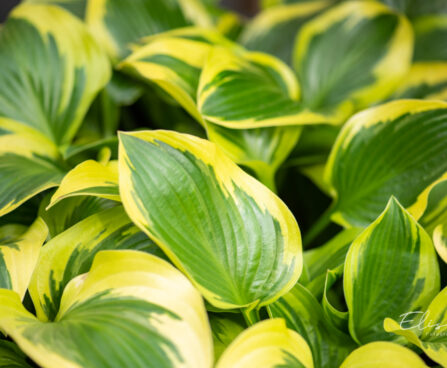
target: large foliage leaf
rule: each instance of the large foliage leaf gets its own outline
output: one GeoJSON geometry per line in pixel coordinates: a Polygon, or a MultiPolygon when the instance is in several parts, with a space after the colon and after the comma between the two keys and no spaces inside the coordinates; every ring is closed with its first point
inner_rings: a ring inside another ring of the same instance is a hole
{"type": "Polygon", "coordinates": [[[427,15],[416,18],[413,22],[415,33],[415,46],[413,60],[418,61],[432,62],[441,61],[447,61],[447,14],[430,14],[432,15],[427,15]]]}
{"type": "Polygon", "coordinates": [[[107,82],[110,76],[109,64],[99,45],[95,41],[81,21],[64,10],[56,6],[24,3],[13,10],[0,35],[0,85],[4,90],[0,92],[0,116],[10,118],[28,126],[41,133],[58,145],[63,146],[70,142],[78,129],[89,106],[96,94],[107,82]]]}
{"type": "Polygon", "coordinates": [[[313,360],[315,368],[338,368],[347,355],[354,349],[356,345],[352,339],[347,335],[336,330],[324,316],[321,306],[312,294],[303,286],[297,283],[291,291],[286,294],[277,301],[267,307],[270,314],[273,318],[284,318],[289,328],[299,333],[306,341],[312,352],[313,360]]]}
{"type": "Polygon", "coordinates": [[[358,343],[365,343],[382,340],[392,340],[393,336],[383,330],[383,320],[388,317],[396,319],[402,314],[415,310],[424,310],[439,291],[440,285],[439,267],[432,241],[426,232],[393,197],[389,202],[385,210],[353,243],[347,255],[344,270],[344,290],[346,302],[349,310],[349,328],[352,336],[358,343]]]}
{"type": "Polygon", "coordinates": [[[217,364],[215,368],[247,368],[256,366],[260,367],[269,368],[287,367],[290,368],[313,368],[312,355],[310,350],[304,339],[294,331],[287,328],[283,319],[276,319],[266,320],[251,327],[239,335],[227,349],[223,354],[217,364]]]}
{"type": "Polygon", "coordinates": [[[366,107],[390,95],[409,70],[413,46],[413,35],[410,23],[403,16],[399,15],[380,3],[371,1],[348,1],[331,9],[304,25],[297,38],[295,53],[295,67],[298,73],[302,91],[303,103],[312,109],[319,109],[336,121],[342,122],[355,111],[366,107]]]}
{"type": "Polygon", "coordinates": [[[101,250],[122,249],[142,250],[148,252],[155,252],[157,248],[151,240],[136,227],[132,223],[121,206],[97,213],[78,223],[50,240],[41,251],[38,263],[29,287],[30,292],[39,320],[54,320],[58,312],[65,286],[75,277],[88,271],[96,254],[101,250]]]}
{"type": "Polygon", "coordinates": [[[352,117],[342,130],[332,150],[326,169],[326,177],[332,188],[332,193],[335,198],[332,220],[347,226],[365,226],[375,219],[383,209],[390,196],[394,195],[405,208],[417,203],[418,195],[447,171],[447,146],[444,141],[447,134],[447,104],[442,102],[414,100],[399,100],[366,110],[352,117]]]}
{"type": "Polygon", "coordinates": [[[168,131],[125,133],[120,135],[119,169],[120,173],[120,193],[125,208],[131,219],[157,243],[174,263],[189,276],[211,304],[223,309],[267,304],[289,290],[297,280],[301,272],[302,262],[300,233],[296,221],[283,202],[265,187],[240,169],[224,155],[220,149],[212,143],[195,137],[168,131]]]}
{"type": "Polygon", "coordinates": [[[119,0],[88,0],[86,19],[88,24],[95,36],[106,48],[109,54],[113,59],[118,60],[128,55],[132,45],[138,42],[141,38],[173,29],[194,25],[208,27],[212,25],[212,20],[200,0],[135,0],[126,3],[119,0]]]}
{"type": "Polygon", "coordinates": [[[31,365],[28,364],[25,354],[13,343],[5,340],[0,340],[0,368],[31,368],[31,365]]]}
{"type": "Polygon", "coordinates": [[[129,251],[102,251],[96,256],[89,272],[74,279],[67,285],[62,296],[61,306],[54,322],[41,322],[23,307],[17,294],[9,290],[0,290],[0,329],[13,338],[23,351],[44,368],[66,368],[129,367],[154,368],[173,367],[210,368],[212,364],[212,340],[203,301],[200,295],[180,272],[166,262],[152,255],[129,251]]]}
{"type": "Polygon", "coordinates": [[[23,230],[23,226],[10,224],[0,227],[0,288],[14,290],[22,299],[26,291],[35,267],[38,261],[40,249],[45,241],[48,233],[48,228],[40,217],[27,229],[23,230]]]}

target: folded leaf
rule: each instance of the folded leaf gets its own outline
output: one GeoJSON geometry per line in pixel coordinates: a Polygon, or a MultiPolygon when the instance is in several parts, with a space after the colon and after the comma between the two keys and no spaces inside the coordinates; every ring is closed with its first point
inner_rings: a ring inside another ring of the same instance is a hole
{"type": "Polygon", "coordinates": [[[344,293],[349,312],[349,327],[352,337],[358,342],[363,344],[374,341],[383,340],[396,340],[393,336],[383,330],[383,321],[387,317],[396,319],[403,313],[415,310],[424,310],[439,291],[440,285],[439,268],[435,251],[431,239],[425,231],[395,199],[391,198],[385,210],[352,244],[346,258],[344,272],[344,293]]]}
{"type": "Polygon", "coordinates": [[[410,342],[421,348],[428,357],[443,366],[447,366],[447,288],[445,288],[435,297],[426,310],[424,309],[413,309],[402,315],[399,323],[390,318],[385,320],[384,325],[385,330],[405,337],[410,342]],[[411,322],[410,327],[406,322],[411,322]]]}
{"type": "Polygon", "coordinates": [[[8,119],[4,118],[0,118],[0,216],[7,214],[38,193],[57,185],[63,177],[63,171],[59,165],[59,155],[56,147],[53,143],[40,133],[31,128],[8,119]]]}
{"type": "Polygon", "coordinates": [[[95,36],[107,50],[110,57],[117,61],[128,55],[133,44],[137,43],[141,38],[178,28],[194,25],[205,27],[212,27],[212,20],[201,1],[197,0],[135,0],[125,3],[120,0],[89,0],[87,6],[86,21],[95,36]]]}
{"type": "Polygon", "coordinates": [[[240,37],[240,42],[248,49],[268,53],[277,57],[287,64],[292,66],[292,53],[296,35],[304,23],[323,10],[331,4],[331,1],[311,1],[308,2],[279,6],[260,12],[246,27],[240,37]]]}
{"type": "Polygon", "coordinates": [[[434,230],[433,236],[433,240],[436,250],[438,254],[445,263],[447,263],[447,223],[443,223],[445,224],[438,225],[434,230]]]}
{"type": "Polygon", "coordinates": [[[307,343],[312,351],[313,360],[315,368],[338,368],[346,356],[355,348],[355,344],[349,336],[341,333],[333,328],[324,317],[321,306],[312,294],[303,286],[297,283],[291,291],[286,294],[277,301],[267,307],[270,315],[274,318],[280,317],[285,319],[288,328],[292,329],[299,333],[307,343]]]}
{"type": "Polygon", "coordinates": [[[63,147],[73,139],[90,104],[97,93],[107,82],[110,76],[108,60],[80,20],[57,6],[24,3],[13,10],[4,26],[0,35],[0,86],[4,89],[0,94],[0,116],[7,117],[33,128],[58,145],[63,147]]]}
{"type": "Polygon", "coordinates": [[[326,178],[333,188],[332,193],[335,199],[333,220],[345,226],[366,226],[376,218],[383,209],[390,196],[394,195],[406,208],[417,202],[418,195],[431,184],[440,178],[447,170],[445,137],[447,133],[447,104],[442,102],[415,100],[400,100],[369,109],[355,115],[343,128],[331,152],[326,169],[326,178]],[[407,184],[411,177],[411,185],[407,184]]]}
{"type": "Polygon", "coordinates": [[[299,101],[300,88],[292,70],[285,64],[271,55],[255,52],[236,52],[227,48],[215,47],[211,52],[201,74],[198,93],[198,108],[204,119],[218,125],[237,129],[324,123],[326,119],[321,115],[305,109],[299,101]]]}
{"type": "Polygon", "coordinates": [[[429,368],[420,357],[411,350],[394,343],[388,342],[372,342],[357,349],[349,355],[347,359],[343,363],[340,368],[400,368],[404,367],[421,368],[429,368]]]}
{"type": "Polygon", "coordinates": [[[26,356],[14,343],[4,340],[0,340],[0,368],[31,368],[31,367],[26,360],[26,356]]]}
{"type": "Polygon", "coordinates": [[[296,282],[301,272],[302,264],[300,232],[294,217],[282,201],[265,187],[240,169],[213,143],[191,136],[170,131],[148,131],[120,134],[119,170],[120,174],[120,193],[125,208],[131,219],[157,243],[174,263],[189,276],[211,304],[222,309],[249,307],[268,304],[289,290],[296,282]]]}
{"type": "Polygon", "coordinates": [[[392,96],[391,99],[405,99],[410,98],[440,100],[447,100],[447,62],[418,62],[413,64],[408,74],[392,96]]]}
{"type": "Polygon", "coordinates": [[[23,299],[33,272],[38,260],[40,250],[47,237],[48,229],[42,218],[38,218],[28,229],[22,232],[24,226],[16,225],[6,225],[0,228],[0,288],[13,290],[23,299]]]}
{"type": "Polygon", "coordinates": [[[413,57],[414,61],[447,61],[447,14],[432,14],[421,16],[413,20],[413,24],[415,32],[415,48],[413,57]]]}
{"type": "Polygon", "coordinates": [[[135,251],[103,251],[96,256],[89,273],[73,279],[65,288],[60,309],[54,322],[41,322],[23,307],[17,294],[9,290],[0,290],[0,329],[12,337],[22,350],[41,366],[47,368],[69,367],[74,368],[121,367],[151,368],[178,367],[210,368],[212,364],[212,341],[203,301],[200,295],[180,272],[166,262],[154,256],[135,251]]]}
{"type": "Polygon", "coordinates": [[[65,286],[75,277],[88,271],[96,254],[101,250],[118,249],[125,249],[142,250],[150,252],[156,251],[156,246],[147,237],[134,226],[121,207],[116,207],[93,215],[73,226],[52,239],[42,249],[38,263],[29,287],[37,314],[40,320],[54,320],[58,311],[65,286]]]}
{"type": "Polygon", "coordinates": [[[48,207],[54,206],[57,203],[65,198],[76,196],[95,196],[116,201],[120,201],[118,185],[118,166],[117,161],[111,161],[105,164],[100,163],[92,160],[87,160],[78,165],[65,175],[59,187],[54,194],[48,207]]]}
{"type": "Polygon", "coordinates": [[[405,75],[410,67],[413,44],[413,35],[410,23],[405,17],[394,12],[380,3],[371,1],[348,1],[331,9],[307,23],[301,29],[297,37],[294,55],[294,64],[299,76],[304,104],[311,109],[321,111],[334,121],[341,123],[354,112],[382,99],[390,95],[405,75]]]}
{"type": "Polygon", "coordinates": [[[209,53],[214,45],[222,45],[228,47],[238,47],[214,31],[198,28],[191,27],[163,33],[145,39],[145,45],[135,51],[118,66],[122,70],[146,81],[154,83],[161,88],[177,101],[185,110],[199,122],[204,124],[202,117],[197,109],[196,98],[201,70],[209,53]]]}
{"type": "Polygon", "coordinates": [[[222,355],[215,368],[247,368],[251,367],[276,368],[280,367],[295,368],[313,368],[312,355],[310,350],[304,339],[296,332],[287,328],[284,320],[279,319],[266,320],[251,327],[238,336],[222,355]]]}

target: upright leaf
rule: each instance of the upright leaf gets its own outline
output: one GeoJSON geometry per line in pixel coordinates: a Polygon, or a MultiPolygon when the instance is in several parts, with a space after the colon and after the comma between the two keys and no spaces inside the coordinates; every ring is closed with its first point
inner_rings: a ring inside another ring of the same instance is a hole
{"type": "Polygon", "coordinates": [[[345,226],[367,226],[379,215],[391,195],[395,196],[404,207],[409,207],[414,204],[421,193],[447,171],[447,146],[444,141],[447,134],[447,103],[435,101],[407,100],[400,100],[369,109],[357,114],[349,120],[340,133],[330,155],[326,170],[326,177],[332,188],[332,194],[335,199],[332,219],[345,226]]]}
{"type": "Polygon", "coordinates": [[[310,350],[304,339],[296,332],[287,328],[284,320],[279,319],[265,320],[251,327],[238,336],[222,355],[215,368],[246,368],[253,367],[276,368],[280,367],[295,368],[313,368],[312,355],[310,350]]]}
{"type": "Polygon", "coordinates": [[[295,220],[283,202],[265,187],[240,169],[224,155],[220,149],[212,143],[195,137],[168,131],[148,131],[133,133],[121,133],[120,138],[119,167],[120,173],[120,193],[125,208],[131,219],[157,243],[174,263],[189,276],[211,304],[222,309],[227,309],[268,304],[289,290],[296,282],[301,272],[302,264],[300,231],[295,220]]]}
{"type": "Polygon", "coordinates": [[[344,270],[344,287],[345,297],[349,312],[349,328],[352,336],[359,343],[365,343],[382,340],[394,340],[393,336],[383,330],[383,320],[388,317],[395,319],[404,313],[416,310],[425,310],[429,303],[438,292],[440,287],[440,277],[436,254],[431,239],[424,230],[393,197],[389,202],[385,210],[353,243],[347,255],[344,270]]]}
{"type": "Polygon", "coordinates": [[[413,46],[413,35],[410,23],[405,17],[392,11],[387,7],[375,1],[348,1],[329,10],[303,26],[297,38],[295,53],[295,65],[301,85],[304,104],[314,110],[319,110],[335,121],[342,122],[354,112],[382,99],[390,95],[408,71],[411,61],[413,46]]]}
{"type": "Polygon", "coordinates": [[[156,368],[184,367],[197,368],[211,368],[213,359],[211,334],[202,298],[187,279],[177,270],[166,262],[152,255],[127,250],[123,251],[102,251],[95,258],[89,273],[75,278],[66,286],[56,319],[52,322],[41,322],[23,307],[17,294],[9,290],[0,290],[0,329],[9,335],[27,355],[44,368],[58,368],[62,367],[79,368],[115,367],[156,368]]]}

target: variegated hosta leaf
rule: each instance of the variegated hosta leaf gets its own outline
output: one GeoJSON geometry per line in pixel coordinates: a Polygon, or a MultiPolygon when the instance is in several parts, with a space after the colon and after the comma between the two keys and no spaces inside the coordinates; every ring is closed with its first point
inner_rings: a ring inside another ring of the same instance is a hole
{"type": "Polygon", "coordinates": [[[253,367],[274,368],[286,367],[289,368],[313,368],[312,354],[305,340],[296,332],[287,328],[284,320],[279,318],[262,321],[252,326],[239,335],[227,349],[223,354],[217,364],[215,368],[249,368],[253,367]]]}
{"type": "Polygon", "coordinates": [[[61,233],[82,220],[94,214],[119,205],[117,202],[97,197],[89,196],[81,196],[71,197],[59,202],[47,210],[51,197],[51,193],[50,193],[42,199],[39,209],[38,214],[46,223],[49,229],[49,238],[52,238],[61,233]]]}
{"type": "Polygon", "coordinates": [[[60,157],[56,146],[48,139],[45,136],[31,128],[8,119],[0,117],[0,216],[7,214],[38,193],[54,186],[58,185],[64,174],[58,163],[60,157]]]}
{"type": "Polygon", "coordinates": [[[122,70],[146,81],[156,84],[172,97],[199,122],[203,125],[203,120],[197,109],[196,98],[201,70],[209,53],[215,44],[231,48],[238,47],[214,31],[198,28],[190,27],[168,32],[145,39],[145,44],[136,50],[118,66],[122,70]]]}
{"type": "Polygon", "coordinates": [[[14,343],[4,340],[0,340],[0,368],[33,368],[28,363],[25,355],[14,343]]]}
{"type": "Polygon", "coordinates": [[[438,254],[445,263],[447,263],[447,223],[445,223],[438,225],[434,230],[433,236],[433,240],[436,250],[438,254]]]}
{"type": "Polygon", "coordinates": [[[440,285],[439,268],[435,251],[431,239],[425,231],[395,199],[391,198],[384,212],[353,242],[346,258],[344,272],[344,293],[349,312],[349,327],[352,337],[359,343],[366,343],[381,340],[394,340],[393,336],[383,330],[383,322],[386,317],[397,318],[403,313],[416,310],[424,310],[439,291],[440,285]]]}
{"type": "Polygon", "coordinates": [[[317,124],[325,122],[324,116],[304,108],[299,101],[300,89],[297,81],[291,69],[285,64],[271,55],[255,52],[244,52],[216,46],[210,53],[201,74],[198,92],[198,109],[206,121],[229,128],[239,129],[308,124],[317,124]]]}
{"type": "Polygon", "coordinates": [[[349,336],[338,331],[330,325],[324,316],[321,306],[312,294],[303,286],[297,283],[291,291],[286,294],[277,301],[267,307],[270,314],[273,318],[279,317],[284,318],[287,324],[288,328],[295,330],[304,338],[311,349],[315,368],[338,368],[346,356],[354,349],[356,345],[349,336]]]}
{"type": "Polygon", "coordinates": [[[87,0],[25,0],[30,3],[35,3],[50,4],[59,6],[67,10],[81,19],[84,19],[87,0]]]}
{"type": "Polygon", "coordinates": [[[110,367],[160,368],[169,367],[211,368],[213,359],[211,334],[202,298],[187,279],[177,270],[166,262],[152,255],[127,250],[123,251],[103,251],[96,255],[89,273],[73,279],[66,287],[62,296],[61,306],[54,322],[42,322],[23,307],[17,294],[9,290],[0,290],[0,329],[10,336],[28,356],[44,368],[87,368],[110,367]]]}
{"type": "Polygon", "coordinates": [[[273,190],[276,188],[275,179],[276,172],[296,145],[302,130],[302,127],[282,127],[284,126],[250,129],[232,129],[211,123],[207,123],[207,135],[210,140],[220,146],[227,156],[238,164],[246,166],[252,169],[259,180],[273,190]]]}
{"type": "Polygon", "coordinates": [[[157,243],[174,263],[189,276],[211,304],[222,309],[249,307],[268,304],[286,292],[296,283],[302,268],[301,241],[299,229],[293,215],[279,198],[229,160],[215,144],[195,137],[170,131],[149,131],[120,134],[119,162],[121,199],[130,218],[157,243]]]}
{"type": "MultiPolygon", "coordinates": [[[[327,320],[334,326],[339,330],[349,335],[349,315],[348,311],[341,310],[334,305],[333,301],[333,297],[330,298],[331,289],[337,281],[343,278],[344,264],[339,265],[339,266],[332,270],[328,269],[326,273],[326,276],[321,304],[323,309],[323,313],[327,320]]],[[[339,305],[343,302],[339,301],[339,305]]],[[[334,295],[338,296],[337,294],[334,295]]]]}
{"type": "Polygon", "coordinates": [[[418,195],[447,171],[447,147],[446,143],[447,129],[447,103],[434,101],[410,100],[399,100],[366,110],[355,115],[343,128],[332,150],[326,169],[326,177],[332,188],[332,193],[335,199],[333,220],[345,226],[366,226],[379,215],[391,195],[395,196],[405,207],[409,207],[417,202],[418,195]]]}
{"type": "Polygon", "coordinates": [[[447,365],[447,288],[445,288],[435,297],[426,310],[420,309],[409,310],[398,319],[399,323],[392,319],[386,319],[384,323],[384,327],[388,332],[392,332],[398,335],[404,336],[408,341],[422,349],[427,356],[444,367],[447,365]]]}
{"type": "Polygon", "coordinates": [[[447,14],[431,14],[416,18],[413,22],[415,33],[415,46],[413,59],[416,61],[447,61],[447,14]]]}
{"type": "Polygon", "coordinates": [[[380,3],[371,1],[348,1],[333,8],[305,24],[297,36],[295,55],[295,65],[301,86],[303,102],[309,108],[323,112],[333,121],[341,123],[355,111],[361,109],[390,95],[407,72],[410,66],[413,46],[413,35],[410,23],[404,16],[399,15],[380,3]]]}
{"type": "Polygon", "coordinates": [[[24,3],[13,10],[0,35],[0,85],[3,89],[0,93],[0,115],[15,120],[32,128],[63,148],[74,137],[90,104],[98,91],[106,84],[110,76],[110,68],[107,58],[80,20],[57,6],[24,3]]]}
{"type": "Polygon", "coordinates": [[[342,231],[325,244],[317,248],[304,252],[304,262],[308,275],[309,280],[307,282],[299,281],[305,286],[318,298],[322,296],[326,279],[327,270],[334,269],[344,264],[346,255],[353,240],[357,237],[361,230],[357,228],[352,228],[342,231]]]}
{"type": "Polygon", "coordinates": [[[33,300],[38,317],[42,320],[54,320],[58,311],[65,286],[75,277],[88,271],[96,254],[101,250],[116,249],[125,249],[140,250],[152,253],[156,251],[156,245],[135,227],[120,206],[97,213],[78,223],[49,241],[41,251],[39,260],[29,287],[30,294],[33,300]]]}
{"type": "Polygon", "coordinates": [[[225,350],[232,342],[238,335],[244,331],[246,327],[244,321],[237,318],[235,318],[240,316],[239,314],[235,314],[231,315],[228,312],[224,317],[219,314],[210,315],[210,322],[213,339],[214,347],[214,356],[216,362],[225,350]]]}
{"type": "Polygon", "coordinates": [[[247,25],[240,37],[240,41],[247,49],[259,51],[271,54],[279,58],[288,65],[292,65],[292,56],[296,35],[303,24],[331,4],[331,0],[323,1],[314,1],[289,5],[285,5],[271,8],[260,13],[247,25]]]}
{"type": "Polygon", "coordinates": [[[117,60],[121,59],[128,55],[133,46],[142,38],[174,29],[194,25],[205,27],[212,27],[212,20],[200,0],[134,0],[130,3],[125,3],[120,0],[88,0],[86,19],[89,26],[95,36],[104,46],[112,59],[117,60]]]}
{"type": "Polygon", "coordinates": [[[22,225],[5,225],[0,228],[0,288],[14,290],[18,294],[20,298],[23,298],[27,289],[34,269],[38,261],[40,249],[45,241],[48,233],[48,228],[42,219],[38,218],[29,228],[24,230],[22,225]]]}
{"type": "Polygon", "coordinates": [[[100,163],[92,160],[87,160],[78,165],[65,175],[59,187],[54,194],[48,207],[53,206],[60,201],[66,198],[76,196],[95,196],[116,201],[120,201],[118,182],[118,165],[117,161],[111,161],[105,164],[100,163]]]}
{"type": "Polygon", "coordinates": [[[443,100],[447,100],[447,62],[418,62],[413,64],[408,74],[390,99],[400,99],[413,98],[422,99],[443,100]]]}
{"type": "Polygon", "coordinates": [[[373,342],[360,347],[351,353],[339,368],[402,368],[406,367],[417,368],[429,368],[418,355],[409,349],[394,343],[388,342],[373,342]]]}
{"type": "Polygon", "coordinates": [[[422,15],[442,13],[447,13],[447,5],[444,0],[432,0],[428,1],[424,0],[380,0],[385,4],[394,9],[402,13],[406,13],[410,17],[416,17],[422,15]]]}

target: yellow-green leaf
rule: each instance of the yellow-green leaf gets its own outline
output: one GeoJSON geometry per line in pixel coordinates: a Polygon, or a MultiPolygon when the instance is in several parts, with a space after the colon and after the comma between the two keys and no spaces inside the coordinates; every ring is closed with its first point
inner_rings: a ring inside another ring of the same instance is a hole
{"type": "Polygon", "coordinates": [[[347,1],[327,11],[304,25],[298,34],[294,56],[294,64],[298,74],[302,92],[303,103],[309,108],[324,113],[333,121],[341,123],[354,112],[389,96],[407,73],[410,66],[413,48],[413,34],[410,23],[404,16],[394,12],[387,7],[375,1],[347,1]]]}
{"type": "Polygon", "coordinates": [[[445,263],[447,263],[447,224],[445,223],[437,226],[434,230],[433,236],[433,240],[436,250],[438,254],[445,263]]]}
{"type": "Polygon", "coordinates": [[[37,264],[41,248],[46,239],[48,232],[48,228],[42,219],[38,218],[29,228],[24,231],[22,226],[16,225],[5,225],[0,228],[0,289],[8,289],[13,290],[18,294],[20,298],[23,298],[27,289],[35,267],[37,264]]]}
{"type": "Polygon", "coordinates": [[[358,342],[363,344],[374,341],[385,340],[397,339],[383,330],[383,320],[388,317],[396,319],[403,313],[415,310],[424,310],[439,291],[440,285],[440,273],[436,255],[431,238],[425,231],[401,205],[395,199],[391,198],[384,212],[368,227],[360,234],[352,244],[346,258],[344,270],[344,293],[349,312],[349,329],[353,338],[358,342]]]}
{"type": "Polygon", "coordinates": [[[165,261],[151,255],[136,251],[103,251],[97,254],[89,272],[74,279],[65,287],[58,313],[53,322],[40,321],[23,307],[17,294],[9,290],[0,290],[0,330],[9,335],[27,355],[43,368],[88,368],[111,367],[160,368],[180,367],[197,368],[211,368],[213,360],[211,334],[202,298],[187,279],[177,270],[165,261]]]}
{"type": "Polygon", "coordinates": [[[295,219],[283,202],[269,190],[239,168],[213,143],[196,137],[169,131],[147,131],[120,134],[119,162],[121,199],[130,218],[157,243],[174,263],[189,276],[210,303],[219,308],[228,309],[268,304],[286,292],[296,283],[302,268],[302,261],[300,232],[295,219]]]}
{"type": "Polygon", "coordinates": [[[0,368],[32,368],[27,361],[25,354],[18,348],[16,344],[6,340],[0,340],[0,368]]]}
{"type": "Polygon", "coordinates": [[[360,347],[351,353],[343,363],[340,368],[423,368],[429,368],[418,355],[409,349],[394,343],[388,342],[373,342],[360,347]]]}
{"type": "Polygon", "coordinates": [[[291,368],[313,368],[312,354],[305,340],[296,332],[287,328],[284,319],[277,318],[260,322],[252,326],[238,336],[222,355],[215,368],[249,368],[253,367],[274,368],[284,367],[291,368]]]}
{"type": "Polygon", "coordinates": [[[418,62],[421,61],[432,61],[430,62],[442,61],[447,62],[447,14],[433,13],[435,14],[428,14],[420,16],[413,20],[413,24],[415,32],[415,47],[413,59],[418,62]]]}
{"type": "Polygon", "coordinates": [[[91,160],[87,160],[78,165],[65,175],[59,187],[54,194],[51,199],[50,207],[54,205],[65,198],[76,196],[95,196],[116,201],[120,201],[118,185],[118,165],[117,161],[111,161],[104,164],[91,160]]]}
{"type": "Polygon", "coordinates": [[[392,194],[407,208],[417,202],[420,194],[447,171],[447,146],[444,141],[447,134],[447,103],[436,101],[410,100],[397,100],[357,113],[343,128],[331,152],[326,169],[326,179],[331,184],[333,197],[335,198],[332,219],[345,226],[368,226],[381,212],[392,194]]]}

